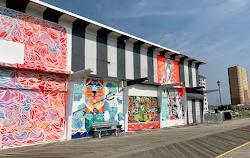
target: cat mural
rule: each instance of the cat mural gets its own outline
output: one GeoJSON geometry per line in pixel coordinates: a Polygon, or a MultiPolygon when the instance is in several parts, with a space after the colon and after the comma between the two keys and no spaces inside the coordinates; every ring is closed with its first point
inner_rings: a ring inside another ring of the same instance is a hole
{"type": "Polygon", "coordinates": [[[120,90],[117,84],[109,82],[105,84],[104,80],[87,78],[82,81],[75,84],[74,89],[74,98],[73,109],[72,138],[75,138],[88,136],[92,136],[92,123],[97,122],[114,121],[116,125],[124,125],[123,109],[122,102],[122,95],[120,90]]]}

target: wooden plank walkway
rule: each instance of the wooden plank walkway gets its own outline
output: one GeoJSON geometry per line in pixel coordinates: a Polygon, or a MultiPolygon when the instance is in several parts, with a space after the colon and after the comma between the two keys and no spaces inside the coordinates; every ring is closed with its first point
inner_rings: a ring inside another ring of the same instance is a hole
{"type": "Polygon", "coordinates": [[[205,126],[207,125],[193,126],[183,126],[159,129],[153,130],[149,132],[145,132],[129,133],[124,135],[114,136],[105,136],[100,139],[96,138],[81,139],[77,139],[69,141],[61,141],[57,142],[10,149],[0,150],[0,157],[35,157],[37,158],[44,157],[48,158],[53,157],[63,158],[74,157],[114,157],[134,157],[138,158],[143,157],[193,157],[215,157],[240,145],[250,141],[250,118],[228,121],[227,121],[222,124],[205,126]]]}

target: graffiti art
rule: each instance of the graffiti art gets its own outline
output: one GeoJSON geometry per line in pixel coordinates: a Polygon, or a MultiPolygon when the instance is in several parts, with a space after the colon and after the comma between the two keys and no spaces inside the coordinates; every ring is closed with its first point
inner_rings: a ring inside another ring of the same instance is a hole
{"type": "Polygon", "coordinates": [[[174,60],[168,59],[168,58],[157,55],[157,67],[158,83],[163,84],[179,83],[180,82],[179,71],[179,62],[174,60]]]}
{"type": "Polygon", "coordinates": [[[72,138],[84,137],[87,136],[92,136],[92,123],[97,122],[114,121],[116,125],[120,125],[124,126],[124,121],[122,101],[122,95],[118,85],[114,83],[108,82],[102,81],[104,80],[87,78],[80,81],[74,85],[74,94],[73,113],[72,134],[72,138]]]}
{"type": "MultiPolygon", "coordinates": [[[[153,97],[144,97],[134,96],[130,96],[129,98],[128,117],[128,123],[144,123],[157,121],[158,124],[159,119],[159,115],[157,107],[157,98],[153,97]]],[[[145,124],[144,126],[146,127],[145,124]]],[[[131,130],[133,130],[132,128],[131,130]]]]}
{"type": "Polygon", "coordinates": [[[184,88],[176,88],[174,89],[167,89],[164,93],[163,91],[162,108],[162,121],[171,120],[185,119],[184,118],[184,110],[185,112],[184,105],[184,88]]]}

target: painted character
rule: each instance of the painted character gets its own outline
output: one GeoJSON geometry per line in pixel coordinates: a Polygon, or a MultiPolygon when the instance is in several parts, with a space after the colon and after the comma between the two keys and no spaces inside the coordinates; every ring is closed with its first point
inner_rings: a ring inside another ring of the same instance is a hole
{"type": "Polygon", "coordinates": [[[164,64],[165,70],[164,74],[161,79],[161,84],[165,83],[166,84],[172,83],[172,72],[174,64],[172,60],[170,59],[166,59],[164,64]]]}
{"type": "Polygon", "coordinates": [[[104,111],[104,94],[103,81],[101,80],[87,79],[86,81],[86,85],[84,90],[85,96],[86,110],[85,108],[86,113],[90,113],[94,114],[103,113],[104,111]]]}

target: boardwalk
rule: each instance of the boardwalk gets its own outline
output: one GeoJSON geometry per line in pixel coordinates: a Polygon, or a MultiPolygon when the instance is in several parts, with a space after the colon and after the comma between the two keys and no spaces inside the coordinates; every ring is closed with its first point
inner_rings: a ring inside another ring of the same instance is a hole
{"type": "Polygon", "coordinates": [[[100,139],[96,138],[80,139],[69,141],[56,142],[52,143],[32,146],[5,150],[0,151],[0,157],[78,157],[132,157],[198,157],[215,157],[223,153],[249,141],[250,141],[250,118],[228,121],[222,124],[205,126],[206,125],[194,126],[183,126],[160,129],[149,132],[143,132],[116,136],[107,136],[100,139]]]}

